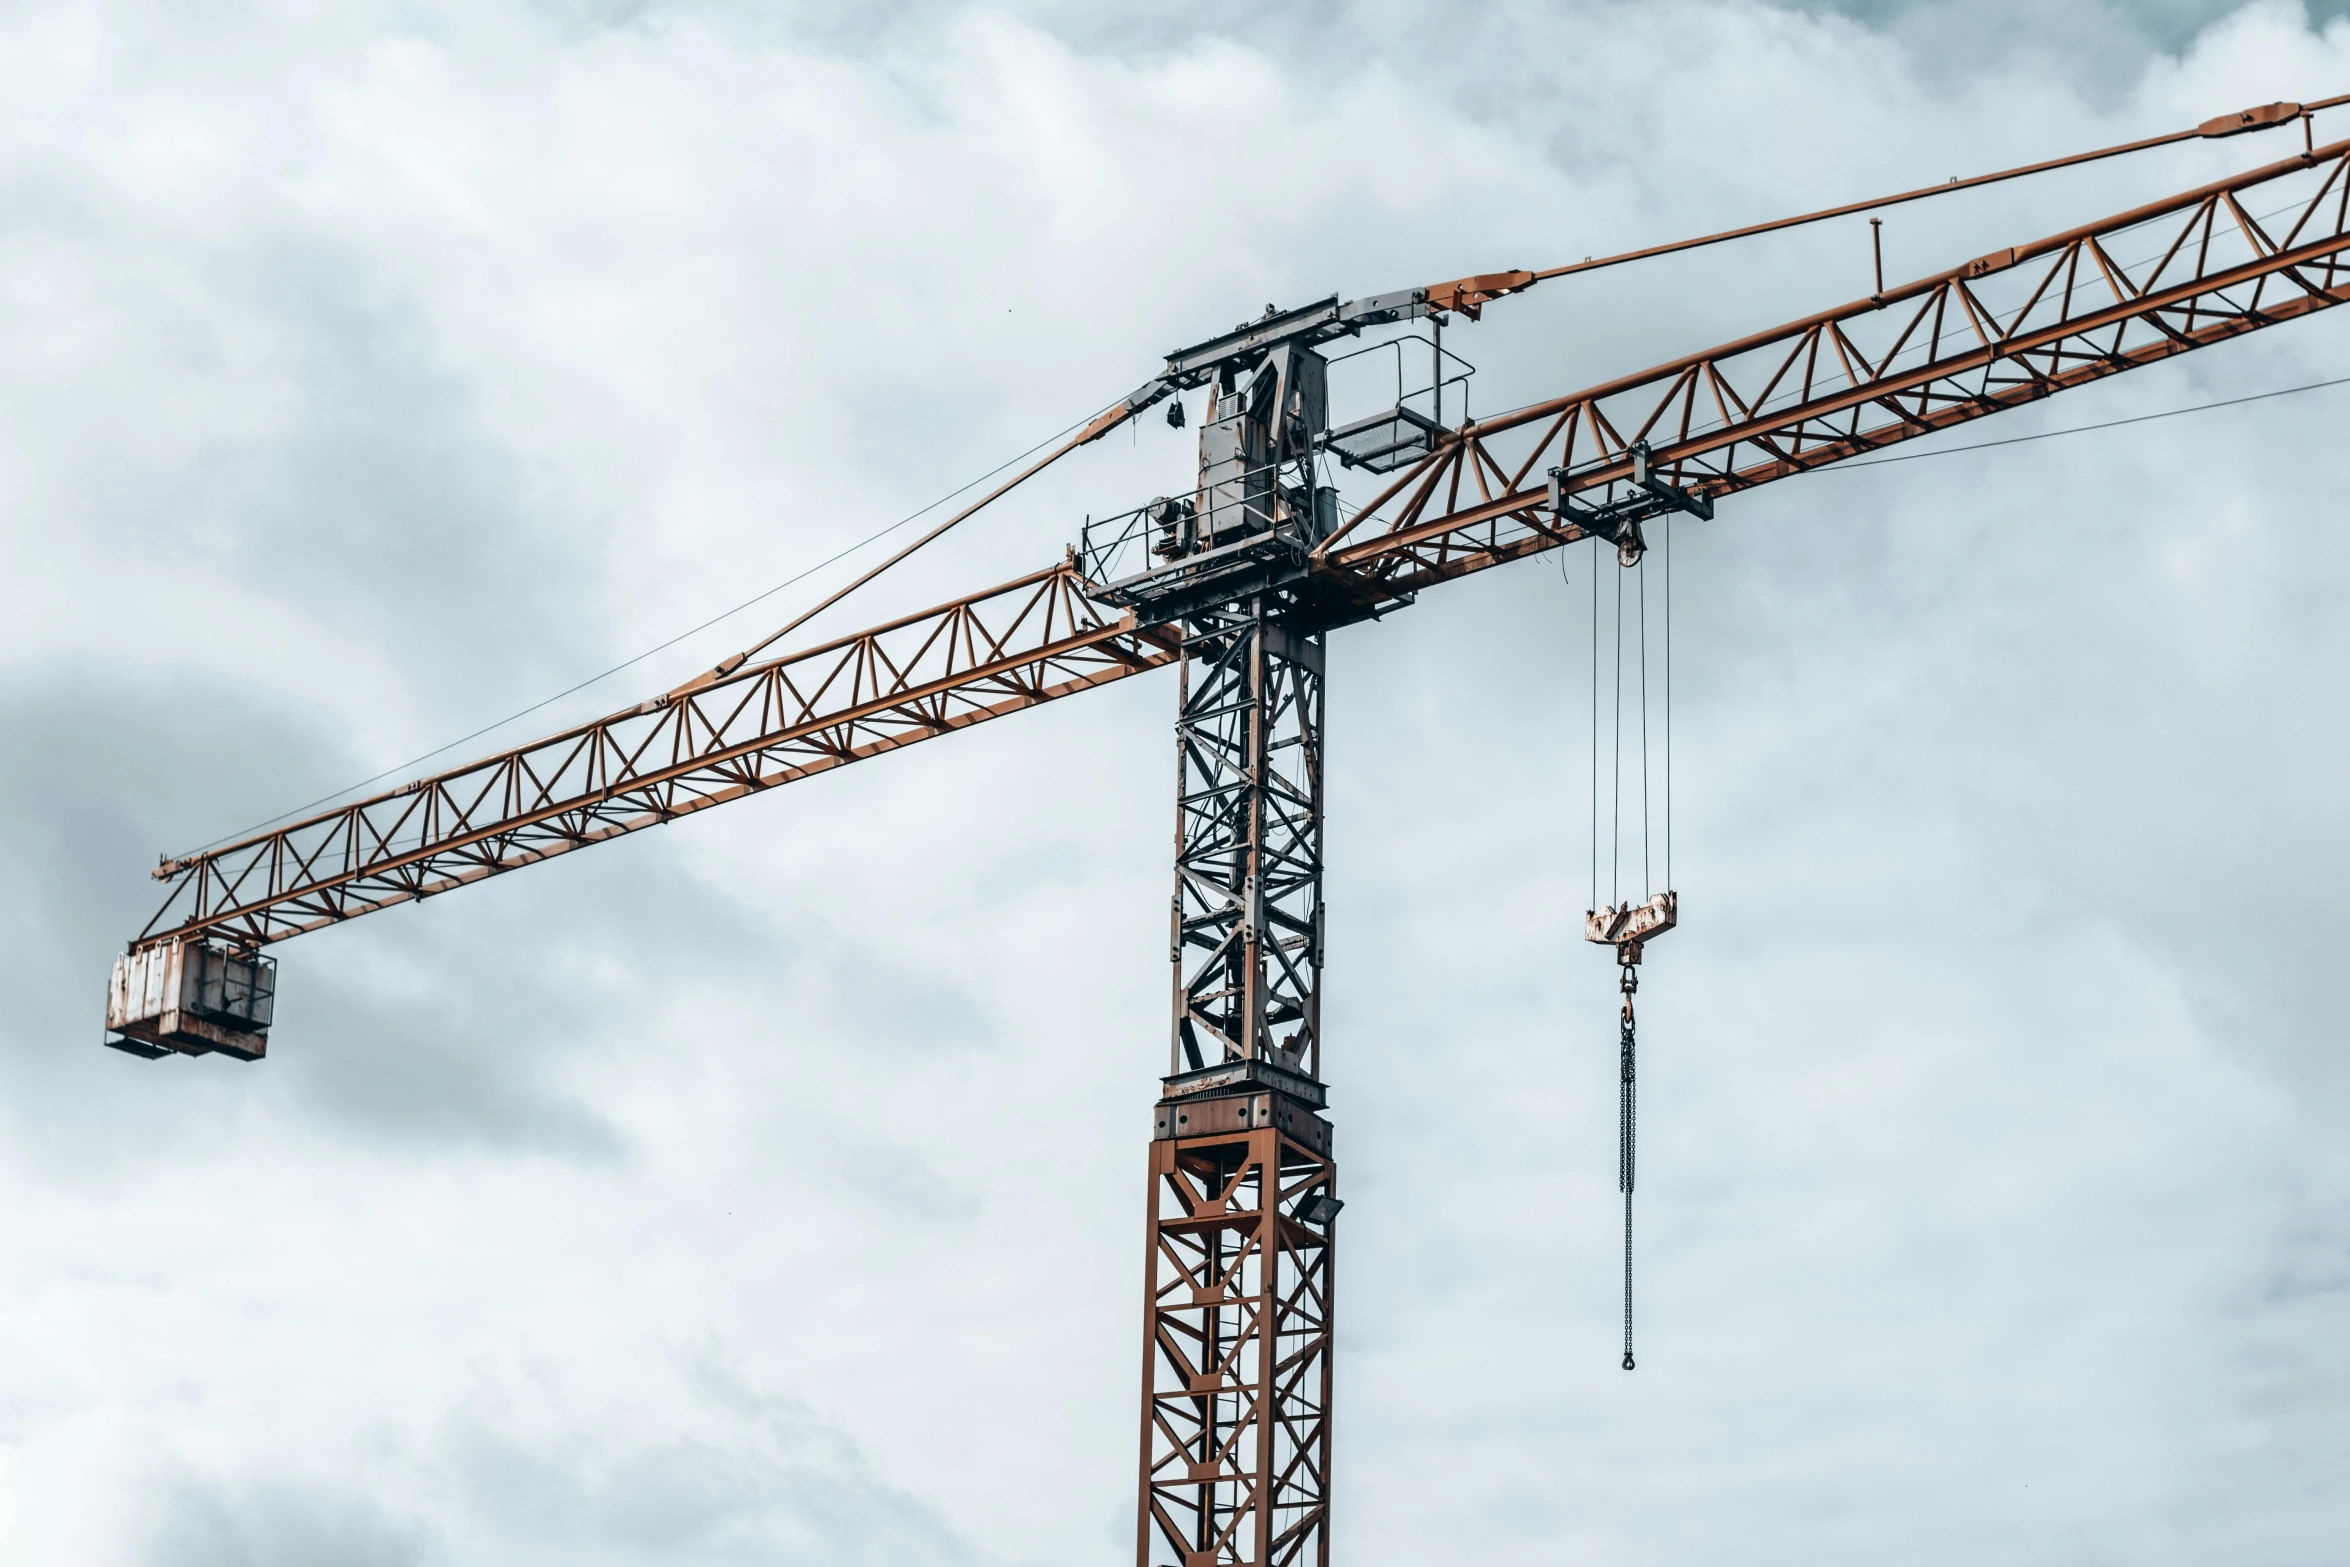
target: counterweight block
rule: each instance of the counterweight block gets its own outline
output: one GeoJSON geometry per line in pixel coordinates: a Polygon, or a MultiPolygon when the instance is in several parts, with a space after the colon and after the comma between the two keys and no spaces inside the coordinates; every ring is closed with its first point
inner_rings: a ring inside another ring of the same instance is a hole
{"type": "Polygon", "coordinates": [[[109,987],[106,1044],[152,1059],[173,1052],[193,1055],[216,1052],[245,1060],[262,1059],[274,1010],[276,962],[255,952],[240,952],[195,940],[175,939],[124,954],[116,960],[109,987]]]}

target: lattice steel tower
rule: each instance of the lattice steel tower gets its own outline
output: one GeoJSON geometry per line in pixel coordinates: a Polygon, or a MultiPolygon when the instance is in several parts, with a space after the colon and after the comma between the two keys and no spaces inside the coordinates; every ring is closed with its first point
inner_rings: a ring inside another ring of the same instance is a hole
{"type": "Polygon", "coordinates": [[[1332,1228],[1338,1205],[1320,1065],[1321,1028],[1324,633],[1339,615],[1305,589],[1304,557],[1335,525],[1335,492],[1317,484],[1315,447],[1328,422],[1323,359],[1302,344],[1275,348],[1247,378],[1228,368],[1209,387],[1196,496],[1150,507],[1160,559],[1148,594],[1181,625],[1183,658],[1176,738],[1176,879],[1171,911],[1172,1019],[1169,1067],[1150,1152],[1138,1567],[1327,1562],[1332,1228]]]}

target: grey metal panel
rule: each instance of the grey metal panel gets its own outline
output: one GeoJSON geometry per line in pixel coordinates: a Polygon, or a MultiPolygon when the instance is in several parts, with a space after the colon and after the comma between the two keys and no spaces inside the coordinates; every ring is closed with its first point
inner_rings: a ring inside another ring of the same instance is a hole
{"type": "Polygon", "coordinates": [[[1307,454],[1313,442],[1328,426],[1327,360],[1307,347],[1293,344],[1282,356],[1281,371],[1284,382],[1282,402],[1282,443],[1284,456],[1307,454]]]}
{"type": "Polygon", "coordinates": [[[1241,324],[1228,333],[1167,355],[1166,376],[1170,378],[1192,374],[1258,352],[1281,341],[1336,325],[1339,315],[1336,295],[1316,303],[1283,312],[1272,312],[1259,321],[1241,324]]]}
{"type": "Polygon", "coordinates": [[[1442,427],[1431,418],[1403,405],[1356,421],[1329,433],[1323,444],[1349,466],[1363,467],[1373,472],[1388,472],[1415,461],[1432,451],[1442,427]]]}

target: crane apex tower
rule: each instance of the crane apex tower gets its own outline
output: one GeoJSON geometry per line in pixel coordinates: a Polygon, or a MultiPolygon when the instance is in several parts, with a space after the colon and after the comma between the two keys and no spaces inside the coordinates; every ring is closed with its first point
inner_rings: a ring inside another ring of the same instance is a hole
{"type": "Polygon", "coordinates": [[[1334,527],[1336,493],[1317,484],[1316,456],[1328,423],[1325,360],[1294,340],[1223,363],[1208,385],[1195,496],[1145,507],[1156,567],[1120,588],[1138,611],[1166,613],[1180,629],[1169,1074],[1154,1118],[1147,1228],[1138,1564],[1326,1563],[1333,1232],[1339,1198],[1320,1070],[1323,945],[1323,692],[1330,604],[1303,589],[1309,553],[1334,527]]]}

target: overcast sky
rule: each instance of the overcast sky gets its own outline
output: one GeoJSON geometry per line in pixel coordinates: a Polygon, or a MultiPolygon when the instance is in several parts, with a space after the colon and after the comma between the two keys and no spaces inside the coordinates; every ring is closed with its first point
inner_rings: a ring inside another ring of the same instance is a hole
{"type": "MultiPolygon", "coordinates": [[[[1492,5],[672,5],[16,6],[0,27],[0,1553],[12,1561],[200,1567],[751,1563],[1060,1567],[1132,1559],[1144,1144],[1164,1055],[1172,680],[1140,679],[286,947],[270,1059],[142,1061],[98,1046],[106,965],[159,901],[153,863],[474,731],[791,577],[1126,391],[1169,349],[1281,304],[1560,261],[2178,128],[2247,105],[2350,91],[2345,6],[2162,0],[1492,5]]],[[[1676,875],[1686,925],[1652,950],[1644,999],[1642,1369],[1618,1370],[1612,966],[1586,945],[1585,556],[1493,572],[1333,639],[1327,1051],[1343,1188],[1334,1554],[1341,1563],[2338,1563],[2350,1525],[2350,1051],[2342,1019],[2350,654],[2339,388],[2186,418],[1776,485],[1676,533],[1676,875]]],[[[1867,292],[1862,223],[1534,291],[1447,338],[1479,367],[1478,411],[1567,390],[1867,292]]],[[[1154,419],[1099,446],[825,623],[844,630],[1057,560],[1082,521],[1184,485],[1190,442],[1154,419]]],[[[2277,154],[2235,139],[1890,215],[1887,271],[1910,277],[2277,154]]],[[[2065,397],[1944,444],[2103,421],[2350,374],[2350,313],[2320,317],[2065,397]]],[[[842,565],[504,732],[514,739],[663,690],[845,581],[842,565]]]]}

